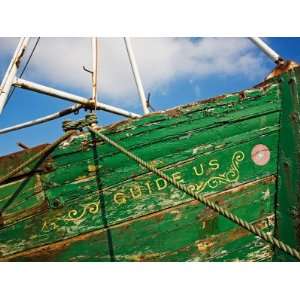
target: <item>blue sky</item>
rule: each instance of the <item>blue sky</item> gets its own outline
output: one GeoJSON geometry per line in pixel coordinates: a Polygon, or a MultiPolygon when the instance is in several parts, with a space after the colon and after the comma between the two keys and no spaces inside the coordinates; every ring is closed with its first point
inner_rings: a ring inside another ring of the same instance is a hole
{"type": "MultiPolygon", "coordinates": [[[[237,91],[251,87],[261,81],[272,69],[274,65],[267,57],[253,46],[246,38],[203,38],[159,38],[155,39],[141,38],[132,40],[146,92],[151,92],[151,100],[153,107],[157,110],[161,110],[226,93],[237,91]]],[[[90,76],[82,70],[82,64],[90,68],[91,60],[89,39],[81,38],[42,38],[23,78],[54,87],[87,97],[91,97],[90,76]]],[[[99,100],[134,112],[141,113],[141,109],[122,39],[114,38],[100,39],[101,53],[99,88],[99,100]]],[[[0,116],[0,128],[31,120],[63,109],[73,104],[72,103],[24,90],[16,89],[13,95],[0,116]]],[[[50,143],[62,134],[61,125],[63,118],[54,121],[18,131],[0,135],[0,156],[20,150],[16,143],[21,142],[31,147],[43,143],[50,143]]],[[[267,43],[283,57],[289,59],[300,62],[300,38],[266,38],[267,43]]],[[[18,39],[14,38],[0,38],[0,75],[1,81],[8,65],[18,39]]],[[[103,112],[98,112],[100,124],[105,125],[123,119],[118,116],[103,112]]],[[[74,116],[72,115],[64,118],[80,118],[84,113],[74,116]]],[[[32,39],[28,53],[36,40],[32,39]]]]}

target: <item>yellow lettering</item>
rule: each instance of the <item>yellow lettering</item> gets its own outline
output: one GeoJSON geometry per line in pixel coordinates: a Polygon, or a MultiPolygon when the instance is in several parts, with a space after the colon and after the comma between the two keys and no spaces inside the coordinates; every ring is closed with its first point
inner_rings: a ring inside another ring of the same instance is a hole
{"type": "Polygon", "coordinates": [[[203,169],[203,165],[201,163],[200,166],[201,170],[200,171],[196,168],[198,167],[193,167],[194,171],[197,176],[199,176],[203,175],[204,171],[203,169]]]}
{"type": "Polygon", "coordinates": [[[134,199],[138,198],[142,196],[142,192],[140,187],[141,186],[138,185],[134,186],[134,188],[130,188],[130,192],[132,196],[134,199]],[[138,192],[136,194],[134,191],[134,190],[138,192]]]}
{"type": "Polygon", "coordinates": [[[213,170],[218,170],[220,166],[217,160],[210,160],[209,162],[209,166],[212,167],[213,170]]]}
{"type": "Polygon", "coordinates": [[[145,184],[148,190],[149,194],[152,194],[151,185],[150,187],[150,182],[146,182],[145,184]]]}
{"type": "Polygon", "coordinates": [[[156,184],[158,190],[162,190],[166,188],[167,186],[167,182],[166,180],[162,178],[159,178],[155,180],[156,184]],[[161,182],[162,184],[162,185],[160,184],[161,182]]]}
{"type": "Polygon", "coordinates": [[[184,179],[182,179],[181,174],[181,172],[176,172],[171,175],[174,181],[178,182],[179,183],[183,183],[184,181],[184,179]]]}
{"type": "Polygon", "coordinates": [[[127,201],[124,193],[116,193],[114,196],[114,201],[118,204],[120,205],[121,204],[127,203],[125,202],[127,201]]]}

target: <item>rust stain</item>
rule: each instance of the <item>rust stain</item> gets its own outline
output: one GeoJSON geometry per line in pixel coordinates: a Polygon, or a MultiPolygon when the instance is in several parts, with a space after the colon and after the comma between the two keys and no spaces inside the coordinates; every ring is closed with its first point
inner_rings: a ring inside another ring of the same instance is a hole
{"type": "Polygon", "coordinates": [[[2,228],[4,224],[4,219],[2,214],[0,211],[0,228],[2,228]]]}
{"type": "Polygon", "coordinates": [[[146,253],[133,255],[127,256],[127,260],[129,258],[130,261],[142,262],[153,261],[153,260],[158,258],[163,255],[165,254],[160,252],[158,253],[146,253]]]}
{"type": "Polygon", "coordinates": [[[197,216],[197,218],[199,221],[200,222],[205,222],[205,226],[204,224],[203,227],[206,227],[207,223],[208,222],[214,219],[218,216],[218,213],[211,209],[207,207],[205,207],[201,213],[197,216]]]}
{"type": "MultiPolygon", "coordinates": [[[[238,227],[228,232],[225,232],[209,238],[202,240],[196,242],[196,246],[199,251],[200,252],[205,254],[214,249],[215,248],[220,248],[224,246],[229,243],[249,235],[251,234],[250,232],[240,227],[238,227]]],[[[262,230],[263,229],[267,228],[270,224],[270,222],[269,218],[265,218],[267,219],[260,220],[253,223],[253,225],[262,230]]]]}
{"type": "Polygon", "coordinates": [[[165,213],[164,212],[153,216],[152,220],[153,219],[157,221],[157,222],[161,222],[164,218],[165,217],[165,213]]]}
{"type": "MultiPolygon", "coordinates": [[[[300,207],[298,206],[297,210],[296,208],[295,216],[293,216],[293,217],[295,221],[295,228],[297,240],[300,241],[300,207]]],[[[299,204],[300,202],[300,201],[298,202],[299,204]]],[[[298,199],[299,201],[299,196],[298,199]]]]}
{"type": "Polygon", "coordinates": [[[286,187],[289,192],[291,188],[291,181],[290,166],[288,161],[284,161],[283,164],[283,168],[286,178],[286,187]]]}
{"type": "Polygon", "coordinates": [[[245,91],[240,91],[242,92],[239,92],[240,99],[245,99],[246,97],[245,91]]]}
{"type": "Polygon", "coordinates": [[[3,219],[3,226],[11,225],[16,222],[27,217],[41,213],[46,212],[48,209],[49,208],[48,203],[46,200],[39,205],[35,206],[25,210],[25,211],[14,213],[6,214],[2,217],[3,219]]]}
{"type": "Polygon", "coordinates": [[[81,150],[84,151],[88,150],[89,148],[89,141],[87,140],[83,140],[81,143],[81,150]]]}
{"type": "Polygon", "coordinates": [[[118,122],[117,122],[105,127],[105,129],[111,132],[118,132],[119,127],[120,128],[123,129],[122,127],[125,125],[130,125],[132,122],[132,120],[130,119],[126,120],[125,120],[118,122]]]}
{"type": "Polygon", "coordinates": [[[258,88],[264,91],[269,88],[272,84],[268,81],[267,82],[266,80],[254,86],[254,88],[258,88]]]}
{"type": "Polygon", "coordinates": [[[170,117],[174,118],[179,116],[183,113],[182,112],[180,108],[177,108],[173,109],[165,111],[166,114],[170,117]]]}
{"type": "Polygon", "coordinates": [[[288,60],[282,64],[278,64],[266,78],[266,80],[276,77],[280,76],[281,74],[286,72],[300,65],[294,61],[288,60]]]}
{"type": "Polygon", "coordinates": [[[299,114],[298,112],[294,112],[290,113],[290,117],[289,115],[291,121],[293,122],[291,123],[295,123],[292,125],[295,125],[296,126],[299,122],[300,119],[299,114]]]}
{"type": "Polygon", "coordinates": [[[227,95],[221,95],[216,97],[215,97],[200,101],[199,103],[204,104],[209,103],[213,103],[218,101],[222,99],[226,99],[225,98],[229,96],[227,95]]]}
{"type": "Polygon", "coordinates": [[[199,252],[205,253],[209,252],[210,249],[214,246],[214,242],[212,241],[207,240],[209,241],[204,241],[197,244],[197,249],[198,247],[199,252]]]}

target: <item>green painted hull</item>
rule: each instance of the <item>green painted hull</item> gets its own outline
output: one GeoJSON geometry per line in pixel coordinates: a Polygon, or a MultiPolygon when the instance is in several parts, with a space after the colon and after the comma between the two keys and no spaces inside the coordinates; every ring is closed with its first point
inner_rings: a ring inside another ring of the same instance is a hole
{"type": "MultiPolygon", "coordinates": [[[[87,133],[81,133],[69,139],[56,148],[44,163],[36,168],[31,166],[0,186],[0,260],[7,261],[273,261],[294,261],[294,259],[206,207],[140,166],[114,148],[87,133]]],[[[211,200],[252,224],[300,250],[300,181],[300,101],[300,68],[295,68],[252,89],[177,108],[161,113],[154,113],[137,120],[129,120],[100,129],[108,136],[175,179],[187,185],[192,190],[200,192],[211,200]]],[[[39,148],[0,158],[0,177],[37,152],[39,148]]]]}

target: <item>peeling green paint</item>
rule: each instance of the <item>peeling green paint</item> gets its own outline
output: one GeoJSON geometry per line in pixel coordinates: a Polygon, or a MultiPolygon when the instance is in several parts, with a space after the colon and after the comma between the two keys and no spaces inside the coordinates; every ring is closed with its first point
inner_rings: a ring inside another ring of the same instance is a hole
{"type": "MultiPolygon", "coordinates": [[[[0,209],[8,202],[15,189],[20,190],[17,196],[2,215],[2,224],[0,228],[0,260],[25,261],[246,261],[292,260],[275,252],[271,246],[195,201],[138,165],[111,147],[87,133],[81,133],[60,145],[51,155],[46,167],[30,175],[26,174],[0,186],[0,209]]],[[[287,158],[293,171],[300,156],[296,153],[299,130],[292,133],[290,125],[284,125],[290,117],[290,100],[298,100],[300,75],[297,69],[267,82],[261,87],[181,107],[161,113],[154,113],[136,120],[130,120],[102,128],[103,132],[123,146],[157,167],[176,180],[186,184],[192,189],[200,191],[245,220],[299,248],[299,241],[295,237],[295,215],[289,211],[299,212],[298,199],[283,187],[288,177],[283,175],[284,162],[287,158]],[[269,156],[265,164],[258,163],[252,151],[262,144],[269,156]],[[290,199],[287,203],[283,201],[284,197],[290,199]],[[294,84],[289,83],[292,77],[294,84]]],[[[298,196],[297,170],[291,176],[292,191],[298,196]]],[[[299,108],[298,104],[292,108],[296,122],[299,108]]],[[[7,164],[0,166],[0,174],[7,173],[7,164]]]]}

